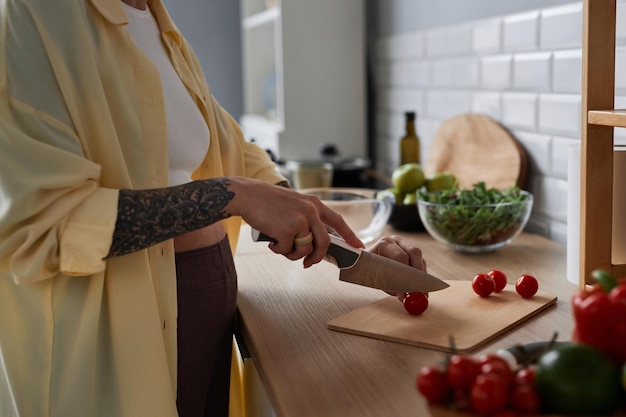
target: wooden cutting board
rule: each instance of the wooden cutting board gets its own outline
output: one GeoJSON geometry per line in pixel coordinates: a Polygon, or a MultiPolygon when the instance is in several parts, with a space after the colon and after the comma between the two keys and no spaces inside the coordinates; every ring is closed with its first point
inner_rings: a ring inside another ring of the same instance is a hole
{"type": "Polygon", "coordinates": [[[470,281],[448,281],[450,287],[440,291],[429,293],[429,307],[421,316],[413,316],[407,313],[401,303],[392,295],[381,300],[352,311],[331,320],[327,324],[330,329],[369,337],[444,351],[450,351],[450,336],[454,337],[455,347],[458,352],[472,351],[556,303],[557,297],[541,290],[532,298],[524,299],[517,294],[513,285],[509,285],[500,293],[495,293],[486,298],[481,298],[473,292],[470,281]]]}
{"type": "Polygon", "coordinates": [[[503,189],[515,184],[522,188],[525,184],[527,172],[527,159],[525,151],[509,131],[496,121],[487,116],[480,114],[464,114],[448,119],[443,122],[438,130],[429,150],[425,167],[425,172],[429,175],[446,171],[452,172],[458,178],[460,188],[471,189],[476,182],[484,181],[488,187],[503,189]]]}

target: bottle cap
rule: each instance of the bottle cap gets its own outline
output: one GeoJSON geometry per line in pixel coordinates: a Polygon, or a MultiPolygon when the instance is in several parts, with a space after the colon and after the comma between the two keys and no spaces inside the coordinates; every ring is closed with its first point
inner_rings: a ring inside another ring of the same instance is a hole
{"type": "Polygon", "coordinates": [[[416,114],[414,111],[409,111],[411,112],[405,112],[405,115],[408,120],[415,120],[416,114]]]}

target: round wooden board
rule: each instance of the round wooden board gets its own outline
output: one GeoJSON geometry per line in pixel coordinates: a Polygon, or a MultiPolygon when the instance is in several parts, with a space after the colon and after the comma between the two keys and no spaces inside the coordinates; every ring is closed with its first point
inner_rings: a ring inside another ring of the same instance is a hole
{"type": "Polygon", "coordinates": [[[429,175],[445,171],[451,172],[458,178],[460,188],[472,189],[475,183],[483,181],[490,188],[504,189],[515,184],[523,188],[525,184],[527,169],[527,159],[525,151],[509,131],[496,121],[487,116],[480,114],[464,114],[448,119],[442,123],[432,143],[424,171],[429,175]]]}

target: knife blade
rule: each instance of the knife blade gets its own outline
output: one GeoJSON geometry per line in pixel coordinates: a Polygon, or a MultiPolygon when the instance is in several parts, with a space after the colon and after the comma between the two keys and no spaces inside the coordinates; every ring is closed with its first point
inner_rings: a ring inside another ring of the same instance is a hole
{"type": "MultiPolygon", "coordinates": [[[[434,276],[411,266],[398,262],[392,259],[350,246],[341,238],[329,233],[331,242],[326,254],[326,260],[338,266],[340,270],[339,280],[386,291],[392,293],[407,292],[431,292],[446,289],[450,285],[434,276]]],[[[275,242],[276,240],[252,228],[252,240],[257,241],[275,242]]]]}

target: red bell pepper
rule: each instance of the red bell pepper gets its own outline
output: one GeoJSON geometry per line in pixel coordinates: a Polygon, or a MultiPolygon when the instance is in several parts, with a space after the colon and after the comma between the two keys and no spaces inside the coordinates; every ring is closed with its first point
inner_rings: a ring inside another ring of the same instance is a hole
{"type": "Polygon", "coordinates": [[[592,276],[599,282],[575,293],[572,299],[572,305],[575,322],[575,326],[572,338],[575,341],[588,344],[608,354],[620,365],[626,363],[626,279],[617,280],[605,272],[597,270],[592,276]]]}

